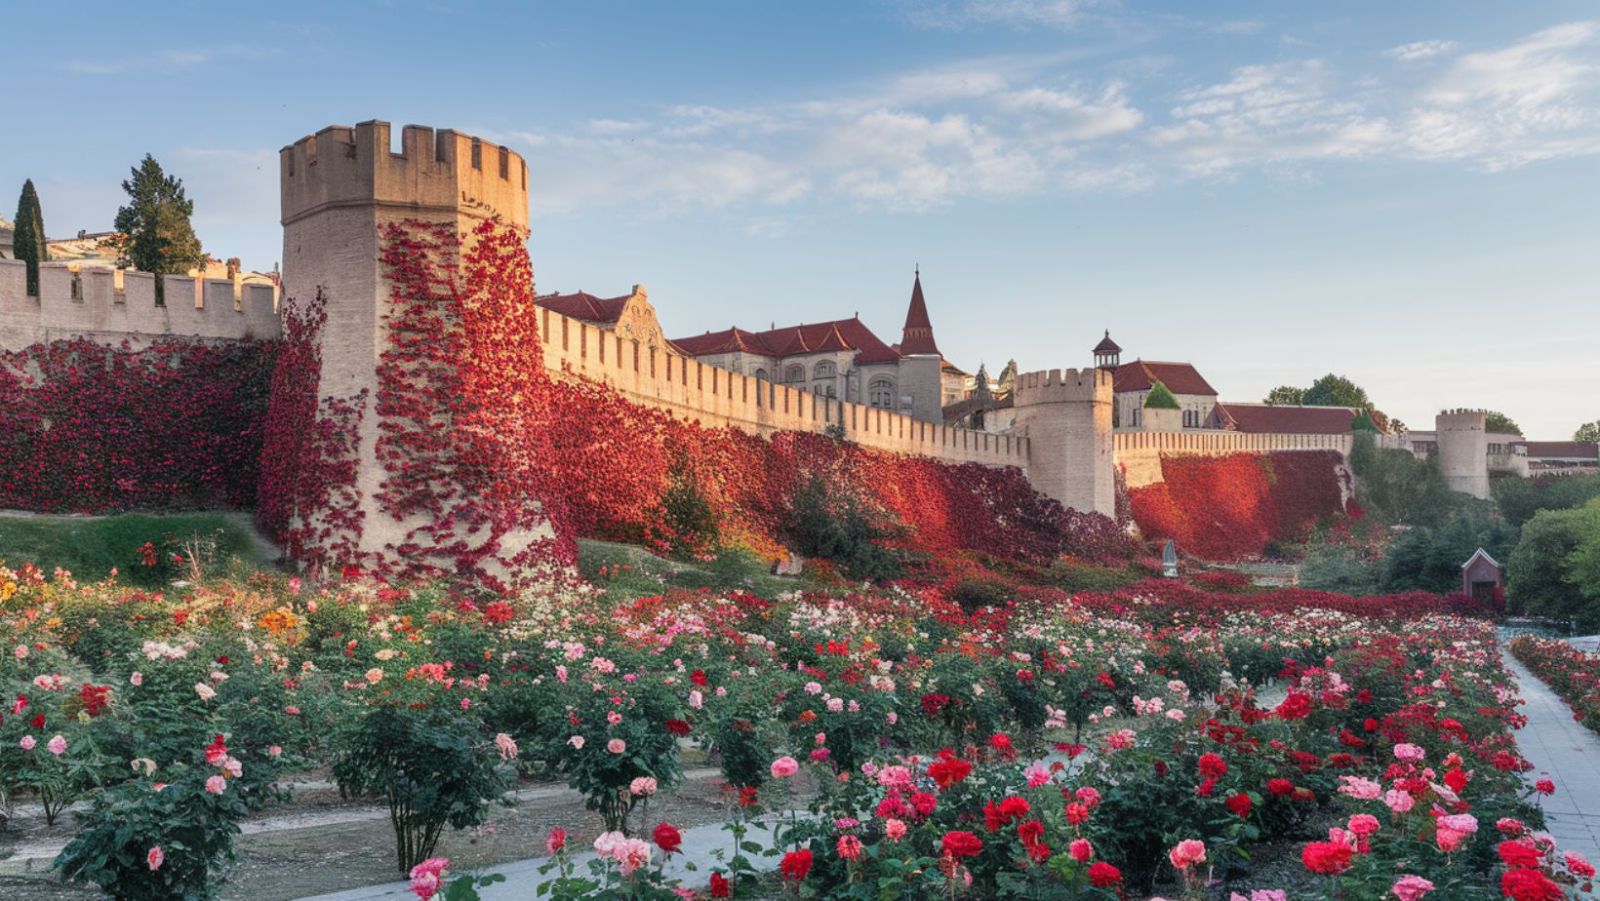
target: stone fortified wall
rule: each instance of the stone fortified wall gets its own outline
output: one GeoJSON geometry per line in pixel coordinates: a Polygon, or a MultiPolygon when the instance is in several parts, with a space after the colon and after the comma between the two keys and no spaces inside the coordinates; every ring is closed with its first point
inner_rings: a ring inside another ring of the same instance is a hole
{"type": "Polygon", "coordinates": [[[1488,468],[1488,446],[1485,410],[1453,409],[1443,411],[1435,417],[1439,464],[1447,484],[1451,489],[1485,499],[1491,495],[1488,468]]]}
{"type": "Polygon", "coordinates": [[[1095,368],[1039,371],[1019,375],[1014,393],[1015,431],[1030,441],[1029,477],[1037,489],[1071,508],[1115,515],[1114,450],[1112,439],[1112,374],[1107,370],[1095,368]]]}
{"type": "Polygon", "coordinates": [[[700,361],[540,308],[538,325],[546,367],[558,373],[604,382],[634,401],[667,410],[680,417],[713,427],[735,427],[767,437],[777,431],[821,432],[832,426],[841,426],[847,439],[874,450],[921,455],[948,461],[1029,468],[1029,439],[949,427],[889,411],[845,402],[704,364],[700,361]]]}
{"type": "Polygon", "coordinates": [[[1301,434],[1275,434],[1185,430],[1168,432],[1116,432],[1113,439],[1117,466],[1121,469],[1127,488],[1132,489],[1163,481],[1161,462],[1163,457],[1186,456],[1221,456],[1238,453],[1264,454],[1277,451],[1318,450],[1336,450],[1347,460],[1353,443],[1353,435],[1301,434]]]}
{"type": "Polygon", "coordinates": [[[190,337],[206,339],[274,339],[280,336],[277,290],[271,285],[245,284],[236,279],[199,279],[181,276],[165,276],[165,305],[156,304],[154,275],[144,272],[91,268],[75,271],[63,264],[43,264],[38,297],[26,294],[26,264],[15,260],[0,260],[0,351],[18,351],[34,344],[84,337],[110,346],[127,342],[138,347],[162,337],[190,337]]]}

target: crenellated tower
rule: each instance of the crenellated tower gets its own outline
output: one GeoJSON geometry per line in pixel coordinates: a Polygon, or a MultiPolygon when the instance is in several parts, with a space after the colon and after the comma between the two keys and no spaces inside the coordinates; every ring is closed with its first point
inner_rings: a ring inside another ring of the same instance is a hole
{"type": "Polygon", "coordinates": [[[1112,434],[1112,373],[1104,368],[1037,371],[1018,375],[1014,392],[1015,426],[1017,433],[1030,439],[1029,476],[1036,488],[1070,508],[1115,516],[1114,448],[1112,434]]]}
{"type": "Polygon", "coordinates": [[[380,262],[380,233],[388,224],[416,220],[452,227],[458,236],[466,236],[481,222],[492,217],[525,230],[528,222],[527,166],[522,157],[509,149],[456,131],[409,125],[402,129],[398,148],[393,143],[389,122],[367,121],[354,126],[329,126],[280,150],[281,220],[284,231],[284,297],[304,303],[322,291],[328,319],[322,331],[320,401],[365,406],[359,424],[356,502],[361,515],[360,552],[381,555],[400,543],[414,523],[398,522],[378,508],[374,498],[385,476],[375,454],[378,426],[371,399],[377,394],[377,367],[387,345],[386,318],[392,291],[380,262]]]}
{"type": "Polygon", "coordinates": [[[1488,446],[1485,410],[1453,409],[1440,412],[1435,421],[1440,467],[1448,486],[1453,490],[1486,499],[1490,496],[1488,468],[1488,446]]]}

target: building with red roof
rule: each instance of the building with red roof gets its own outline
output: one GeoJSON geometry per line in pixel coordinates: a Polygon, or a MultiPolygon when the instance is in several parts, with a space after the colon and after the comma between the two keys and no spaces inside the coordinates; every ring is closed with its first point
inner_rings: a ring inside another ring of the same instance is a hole
{"type": "Polygon", "coordinates": [[[1272,434],[1347,434],[1352,432],[1352,425],[1361,412],[1356,408],[1324,406],[1275,405],[1259,403],[1218,402],[1210,425],[1214,428],[1247,433],[1272,434]]]}
{"type": "Polygon", "coordinates": [[[915,275],[902,333],[897,344],[885,343],[857,315],[848,318],[751,331],[736,327],[671,340],[671,345],[709,365],[792,386],[818,394],[905,413],[927,421],[944,422],[943,405],[963,399],[967,374],[943,359],[936,342],[918,271],[915,275]]]}
{"type": "Polygon", "coordinates": [[[672,346],[665,338],[655,311],[642,284],[635,284],[629,294],[610,298],[601,298],[583,291],[568,294],[554,293],[534,298],[536,305],[561,315],[592,324],[630,339],[637,340],[645,347],[672,346]]]}
{"type": "Polygon", "coordinates": [[[1107,329],[1103,338],[1092,350],[1096,367],[1113,372],[1113,427],[1126,430],[1142,430],[1201,429],[1210,425],[1217,402],[1217,392],[1191,363],[1138,360],[1124,363],[1120,360],[1122,349],[1111,337],[1107,329]],[[1178,410],[1172,413],[1146,414],[1146,400],[1159,382],[1178,402],[1178,410]]]}

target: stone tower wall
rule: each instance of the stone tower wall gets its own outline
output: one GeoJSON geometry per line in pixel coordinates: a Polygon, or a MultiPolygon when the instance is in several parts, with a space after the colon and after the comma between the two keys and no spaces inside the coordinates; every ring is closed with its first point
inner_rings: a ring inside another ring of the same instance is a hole
{"type": "Polygon", "coordinates": [[[1440,412],[1436,418],[1436,429],[1439,464],[1447,484],[1453,490],[1486,499],[1490,496],[1488,469],[1488,447],[1485,410],[1454,409],[1440,412]]]}
{"type": "Polygon", "coordinates": [[[911,355],[902,357],[898,365],[898,393],[911,399],[910,416],[919,420],[939,423],[943,422],[942,358],[937,355],[911,355]]]}
{"type": "Polygon", "coordinates": [[[1014,396],[1016,431],[1030,442],[1029,475],[1036,488],[1071,508],[1115,515],[1114,454],[1111,419],[1112,401],[1112,373],[1099,369],[1066,369],[1025,373],[1018,377],[1014,396]]]}
{"type": "Polygon", "coordinates": [[[281,219],[284,230],[284,296],[307,301],[323,291],[328,318],[322,332],[320,395],[325,400],[350,401],[366,395],[366,408],[359,425],[357,490],[363,523],[360,549],[371,554],[400,543],[407,531],[421,523],[398,521],[379,509],[374,500],[385,474],[374,462],[379,423],[371,405],[377,389],[377,366],[387,343],[385,315],[391,304],[390,288],[379,261],[381,228],[409,219],[449,226],[463,236],[483,220],[497,216],[505,223],[526,229],[528,218],[527,168],[520,154],[459,132],[409,125],[403,128],[399,148],[394,147],[389,123],[369,120],[352,127],[331,125],[280,150],[281,219]]]}

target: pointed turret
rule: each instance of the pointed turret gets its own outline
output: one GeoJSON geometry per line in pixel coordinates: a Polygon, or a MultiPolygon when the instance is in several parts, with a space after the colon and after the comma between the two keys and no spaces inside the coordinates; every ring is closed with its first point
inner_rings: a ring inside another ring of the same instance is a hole
{"type": "Polygon", "coordinates": [[[911,298],[899,348],[900,353],[904,355],[941,355],[936,345],[920,282],[920,269],[915,274],[911,298]]]}

